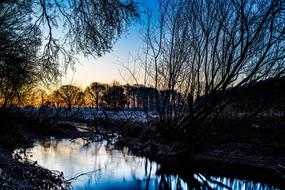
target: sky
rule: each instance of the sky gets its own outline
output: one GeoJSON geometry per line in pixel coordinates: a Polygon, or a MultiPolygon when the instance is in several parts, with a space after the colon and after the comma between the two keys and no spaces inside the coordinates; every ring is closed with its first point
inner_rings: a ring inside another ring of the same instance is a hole
{"type": "MultiPolygon", "coordinates": [[[[107,53],[101,57],[97,58],[90,57],[78,56],[80,63],[75,64],[75,72],[69,69],[66,75],[62,79],[62,84],[74,84],[80,86],[84,88],[93,82],[111,83],[115,80],[120,82],[125,83],[123,79],[120,74],[119,70],[123,70],[123,67],[119,65],[123,63],[128,63],[129,59],[129,57],[137,55],[139,51],[142,51],[143,42],[142,37],[142,28],[141,23],[144,19],[144,16],[142,14],[140,21],[133,22],[129,27],[127,32],[122,34],[121,38],[116,42],[112,49],[110,53],[107,53]]],[[[156,6],[156,0],[138,0],[140,12],[144,11],[146,7],[154,9],[152,8],[156,6]]]]}

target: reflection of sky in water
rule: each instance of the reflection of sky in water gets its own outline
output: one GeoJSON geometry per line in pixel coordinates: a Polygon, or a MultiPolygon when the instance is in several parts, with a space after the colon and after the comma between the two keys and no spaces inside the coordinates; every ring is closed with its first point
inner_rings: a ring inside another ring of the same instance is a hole
{"type": "Polygon", "coordinates": [[[38,162],[38,164],[51,170],[63,171],[65,178],[69,179],[84,173],[84,175],[82,175],[72,182],[74,190],[81,189],[152,189],[179,189],[188,189],[188,186],[195,187],[199,186],[207,189],[211,188],[218,189],[228,189],[224,185],[228,186],[232,189],[274,189],[273,187],[259,183],[254,183],[249,181],[226,178],[206,176],[199,174],[194,174],[192,180],[189,185],[182,180],[178,175],[162,175],[157,172],[160,167],[160,165],[145,158],[131,155],[126,148],[122,150],[114,150],[112,146],[106,143],[108,142],[86,144],[86,141],[79,139],[73,141],[65,140],[49,140],[41,143],[37,143],[33,148],[27,151],[27,155],[33,160],[38,162]]]}

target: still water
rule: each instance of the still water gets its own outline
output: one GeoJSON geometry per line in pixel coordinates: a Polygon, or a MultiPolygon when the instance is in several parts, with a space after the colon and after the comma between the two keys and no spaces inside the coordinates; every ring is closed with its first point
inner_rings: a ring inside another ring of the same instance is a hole
{"type": "Polygon", "coordinates": [[[213,189],[260,189],[258,190],[278,189],[269,185],[256,182],[231,178],[223,177],[206,176],[199,173],[193,174],[193,177],[185,181],[177,174],[165,174],[160,171],[161,166],[159,163],[152,161],[145,157],[141,157],[131,154],[127,148],[120,150],[115,149],[114,146],[106,141],[96,142],[91,142],[81,139],[70,140],[66,139],[56,140],[58,139],[50,139],[45,141],[36,143],[34,147],[25,151],[25,157],[37,162],[41,166],[50,170],[62,171],[66,179],[70,179],[74,190],[104,189],[109,190],[115,190],[120,189],[124,190],[147,189],[151,190],[156,189],[213,189]]]}

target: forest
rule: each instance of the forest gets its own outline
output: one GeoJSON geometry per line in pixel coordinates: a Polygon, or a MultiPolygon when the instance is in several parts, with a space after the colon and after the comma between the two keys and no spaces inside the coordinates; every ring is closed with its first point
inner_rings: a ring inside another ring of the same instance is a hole
{"type": "Polygon", "coordinates": [[[0,189],[164,189],[285,189],[285,119],[285,4],[283,0],[157,0],[152,2],[135,0],[1,0],[0,6],[0,189]],[[68,70],[74,70],[81,61],[81,57],[91,58],[95,60],[110,54],[132,27],[138,27],[141,50],[127,62],[120,65],[124,72],[120,72],[122,80],[109,83],[98,81],[85,86],[62,82],[68,70]]]}

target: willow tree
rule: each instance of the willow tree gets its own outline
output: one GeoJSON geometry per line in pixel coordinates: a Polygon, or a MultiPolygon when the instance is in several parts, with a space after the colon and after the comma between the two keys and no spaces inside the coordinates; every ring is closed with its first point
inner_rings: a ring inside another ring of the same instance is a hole
{"type": "MultiPolygon", "coordinates": [[[[150,83],[158,89],[170,90],[166,97],[171,102],[171,94],[175,89],[183,93],[186,97],[188,93],[193,96],[195,100],[193,108],[190,113],[185,112],[179,116],[178,127],[186,132],[190,132],[194,128],[198,128],[202,129],[201,124],[206,120],[212,118],[214,113],[219,113],[231,100],[226,98],[228,89],[235,90],[242,86],[249,85],[268,78],[277,78],[284,75],[285,65],[285,5],[283,0],[184,0],[176,0],[174,1],[167,0],[159,2],[159,9],[158,14],[149,15],[145,35],[146,48],[148,49],[146,62],[147,66],[147,72],[150,76],[150,83]]],[[[165,115],[165,105],[158,105],[158,111],[165,115]]],[[[172,111],[169,115],[170,119],[173,118],[172,111]]]]}

